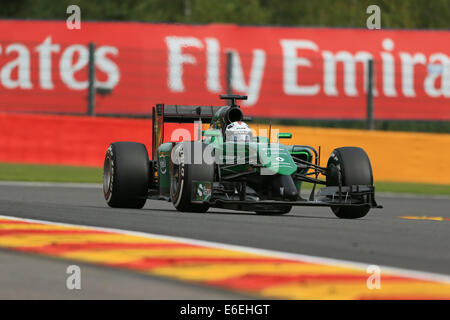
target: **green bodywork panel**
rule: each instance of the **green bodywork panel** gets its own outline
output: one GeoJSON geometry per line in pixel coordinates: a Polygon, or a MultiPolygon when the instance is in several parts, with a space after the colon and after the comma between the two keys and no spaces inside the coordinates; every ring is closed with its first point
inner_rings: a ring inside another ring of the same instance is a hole
{"type": "MultiPolygon", "coordinates": [[[[300,146],[292,145],[288,145],[290,146],[285,146],[288,151],[290,154],[308,162],[312,162],[313,160],[313,155],[312,155],[310,150],[307,148],[300,146]]],[[[303,174],[307,172],[307,169],[302,169],[299,173],[303,174]]]]}
{"type": "Polygon", "coordinates": [[[157,165],[158,171],[157,169],[158,175],[158,183],[160,194],[164,195],[168,195],[170,191],[170,159],[172,147],[172,143],[168,142],[169,143],[164,143],[159,146],[158,151],[158,161],[157,165]]]}
{"type": "MultiPolygon", "coordinates": [[[[235,164],[232,166],[222,166],[221,175],[224,176],[236,173],[251,171],[264,170],[260,172],[266,175],[276,174],[291,175],[297,172],[297,167],[291,156],[296,156],[306,161],[311,162],[312,158],[311,152],[306,148],[296,146],[273,143],[271,144],[267,143],[268,139],[263,136],[248,143],[238,142],[223,142],[222,136],[213,132],[208,132],[214,130],[209,130],[204,133],[205,138],[203,143],[212,144],[217,157],[223,156],[221,163],[225,165],[230,164],[235,164]],[[252,164],[262,165],[263,168],[253,167],[252,164]],[[239,157],[237,155],[239,150],[239,157]]],[[[170,194],[170,159],[173,143],[164,143],[158,149],[158,183],[161,196],[170,194]]],[[[302,182],[295,179],[293,180],[298,190],[301,189],[302,182]]],[[[303,169],[298,173],[306,173],[307,169],[303,169]]]]}
{"type": "Polygon", "coordinates": [[[211,182],[205,181],[192,181],[193,185],[192,203],[193,202],[198,202],[202,203],[202,202],[210,200],[212,195],[212,189],[213,185],[211,182]]]}
{"type": "Polygon", "coordinates": [[[208,142],[213,144],[216,156],[216,162],[224,164],[236,164],[235,166],[225,169],[221,174],[228,174],[230,170],[237,173],[251,170],[251,165],[254,164],[262,165],[265,170],[269,170],[271,173],[266,172],[266,174],[272,174],[291,175],[297,171],[297,167],[294,162],[289,152],[285,146],[281,144],[272,143],[272,144],[261,142],[252,141],[247,143],[241,142],[230,142],[220,143],[220,138],[216,138],[215,140],[208,142]]]}
{"type": "MultiPolygon", "coordinates": [[[[292,145],[288,145],[290,146],[286,146],[286,147],[288,151],[291,155],[299,158],[306,161],[311,162],[313,161],[313,156],[310,150],[307,148],[300,146],[292,145]]],[[[295,179],[294,180],[294,184],[295,184],[298,191],[300,192],[302,184],[302,181],[295,179]]],[[[308,170],[309,169],[302,169],[297,173],[301,174],[305,174],[308,170]]]]}
{"type": "MultiPolygon", "coordinates": [[[[268,137],[253,137],[251,141],[243,142],[224,142],[222,134],[224,125],[223,118],[229,107],[225,106],[219,109],[212,119],[208,130],[202,132],[203,143],[212,145],[216,158],[216,163],[223,164],[221,167],[221,176],[244,172],[261,170],[261,174],[268,175],[274,174],[287,175],[292,175],[297,172],[302,174],[306,173],[309,169],[301,169],[299,172],[297,166],[291,156],[295,156],[305,161],[312,162],[313,156],[311,152],[307,147],[291,145],[286,145],[278,143],[269,143],[268,137]]],[[[158,149],[157,163],[158,181],[160,194],[164,195],[168,195],[170,190],[170,159],[173,143],[169,142],[160,145],[158,149]]],[[[301,182],[294,178],[294,183],[299,191],[301,187],[301,182]]],[[[291,133],[282,133],[279,137],[289,138],[291,133]]]]}

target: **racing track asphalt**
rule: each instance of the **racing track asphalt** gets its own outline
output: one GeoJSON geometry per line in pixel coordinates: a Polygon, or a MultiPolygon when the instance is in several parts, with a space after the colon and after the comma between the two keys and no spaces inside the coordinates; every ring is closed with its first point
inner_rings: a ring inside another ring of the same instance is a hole
{"type": "MultiPolygon", "coordinates": [[[[30,184],[10,184],[0,183],[0,215],[92,226],[106,227],[203,240],[294,253],[374,264],[450,275],[450,221],[405,220],[399,216],[437,216],[450,218],[450,197],[377,196],[377,201],[385,207],[380,210],[372,210],[364,219],[350,220],[337,219],[328,208],[295,207],[290,214],[283,216],[260,216],[250,213],[211,209],[207,214],[182,213],[175,211],[171,203],[160,201],[148,201],[143,210],[125,209],[111,209],[105,204],[100,186],[61,186],[30,184]]],[[[182,299],[187,297],[193,299],[214,298],[219,299],[244,298],[236,294],[122,271],[86,265],[83,269],[90,275],[91,290],[78,296],[58,292],[66,290],[54,270],[68,266],[67,262],[29,255],[0,251],[0,298],[50,298],[54,297],[69,298],[143,298],[182,299]],[[30,282],[35,283],[36,287],[30,287],[30,282]]]]}

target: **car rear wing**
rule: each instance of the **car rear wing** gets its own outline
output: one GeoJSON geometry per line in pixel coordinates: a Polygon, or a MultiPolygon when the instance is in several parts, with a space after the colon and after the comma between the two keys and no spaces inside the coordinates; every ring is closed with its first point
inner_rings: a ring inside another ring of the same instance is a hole
{"type": "Polygon", "coordinates": [[[216,113],[223,106],[199,106],[177,105],[170,105],[158,104],[153,107],[152,114],[152,159],[156,161],[157,159],[157,149],[164,141],[164,123],[194,123],[195,121],[210,122],[216,113]]]}
{"type": "MultiPolygon", "coordinates": [[[[173,123],[194,123],[195,121],[206,122],[210,122],[219,109],[224,106],[199,106],[177,105],[172,105],[156,104],[152,110],[152,158],[155,162],[157,159],[157,148],[163,143],[164,135],[164,122],[173,123]]],[[[229,100],[229,107],[234,108],[240,108],[236,103],[236,100],[247,100],[247,96],[231,94],[221,95],[219,99],[229,100]]],[[[245,120],[249,121],[251,118],[246,117],[245,120]]],[[[202,137],[200,133],[198,137],[202,137]]],[[[199,129],[201,132],[201,127],[199,129]]]]}

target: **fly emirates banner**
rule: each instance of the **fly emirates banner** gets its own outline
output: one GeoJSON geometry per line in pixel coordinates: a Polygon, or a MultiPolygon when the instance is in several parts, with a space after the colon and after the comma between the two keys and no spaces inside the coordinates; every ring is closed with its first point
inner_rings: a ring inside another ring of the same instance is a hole
{"type": "Polygon", "coordinates": [[[233,93],[248,95],[248,100],[240,103],[245,113],[257,117],[319,119],[364,119],[366,115],[368,76],[368,60],[374,60],[374,82],[373,91],[376,119],[391,119],[450,120],[450,31],[383,30],[221,25],[199,25],[103,22],[81,22],[81,29],[68,30],[65,21],[0,20],[0,111],[78,113],[86,113],[88,84],[89,42],[95,43],[95,86],[112,89],[111,94],[96,97],[96,113],[148,114],[156,103],[191,105],[221,105],[217,95],[227,92],[227,53],[232,51],[230,84],[233,93]]]}

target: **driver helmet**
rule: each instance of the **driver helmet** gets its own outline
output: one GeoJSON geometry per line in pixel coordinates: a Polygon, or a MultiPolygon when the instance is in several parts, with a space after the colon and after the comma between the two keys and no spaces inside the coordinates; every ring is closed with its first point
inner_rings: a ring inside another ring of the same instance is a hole
{"type": "Polygon", "coordinates": [[[237,122],[233,122],[226,127],[225,133],[225,137],[226,141],[230,141],[243,142],[250,141],[252,136],[252,132],[249,126],[244,122],[240,121],[235,121],[237,122]]]}

